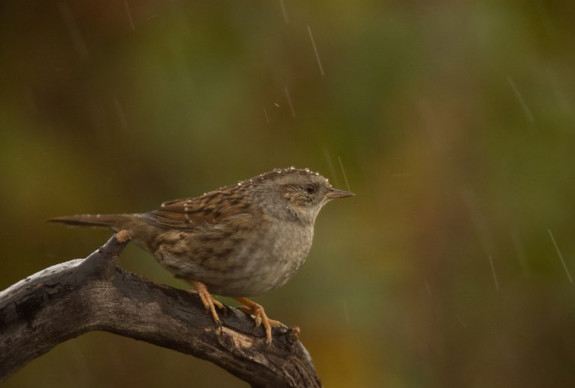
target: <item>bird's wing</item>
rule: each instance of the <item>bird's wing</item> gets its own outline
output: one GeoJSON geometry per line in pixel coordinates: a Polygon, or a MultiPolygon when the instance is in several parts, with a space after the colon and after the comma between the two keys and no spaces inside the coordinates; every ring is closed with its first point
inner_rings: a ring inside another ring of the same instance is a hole
{"type": "Polygon", "coordinates": [[[161,228],[172,229],[180,229],[185,230],[194,229],[211,224],[216,224],[243,214],[252,217],[258,212],[255,207],[235,196],[225,196],[218,192],[212,192],[200,197],[180,199],[164,202],[159,209],[141,215],[150,223],[161,228]]]}

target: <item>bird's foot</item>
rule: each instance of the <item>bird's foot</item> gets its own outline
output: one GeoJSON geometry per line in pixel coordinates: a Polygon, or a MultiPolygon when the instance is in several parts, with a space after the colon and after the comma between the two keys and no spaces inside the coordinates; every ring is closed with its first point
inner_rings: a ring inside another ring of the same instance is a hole
{"type": "Polygon", "coordinates": [[[263,307],[261,305],[243,297],[234,298],[245,306],[239,306],[238,309],[251,316],[253,316],[255,322],[255,326],[258,327],[263,324],[265,330],[266,336],[266,342],[269,346],[272,343],[271,326],[278,327],[282,325],[279,321],[273,320],[268,318],[265,312],[263,307]]]}
{"type": "Polygon", "coordinates": [[[220,319],[216,310],[216,307],[223,310],[225,307],[222,303],[212,297],[207,288],[206,285],[198,281],[191,281],[194,286],[196,290],[195,290],[199,296],[204,306],[211,314],[213,319],[216,324],[221,325],[220,319]]]}

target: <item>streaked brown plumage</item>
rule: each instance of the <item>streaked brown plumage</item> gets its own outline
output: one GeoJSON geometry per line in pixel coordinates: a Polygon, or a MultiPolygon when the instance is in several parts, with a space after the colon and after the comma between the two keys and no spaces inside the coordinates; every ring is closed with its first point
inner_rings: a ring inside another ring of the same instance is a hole
{"type": "Polygon", "coordinates": [[[152,254],[164,268],[193,284],[215,321],[220,322],[214,306],[222,307],[220,303],[211,297],[210,292],[218,295],[234,297],[247,306],[241,308],[255,317],[256,325],[263,323],[266,330],[266,341],[271,344],[271,325],[278,325],[277,321],[269,320],[261,306],[244,297],[266,293],[285,284],[304,262],[311,247],[315,219],[323,205],[332,199],[353,196],[350,192],[334,189],[323,176],[305,169],[288,168],[275,170],[238,183],[195,197],[164,202],[158,210],[137,214],[95,215],[81,215],[55,218],[48,220],[72,225],[111,227],[114,231],[126,229],[136,242],[152,254]]]}

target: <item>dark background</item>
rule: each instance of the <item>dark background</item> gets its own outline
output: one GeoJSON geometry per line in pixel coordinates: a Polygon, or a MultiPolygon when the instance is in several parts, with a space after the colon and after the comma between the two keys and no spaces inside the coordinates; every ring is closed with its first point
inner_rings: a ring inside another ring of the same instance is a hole
{"type": "MultiPolygon", "coordinates": [[[[152,209],[165,200],[199,194],[278,167],[308,167],[329,177],[336,186],[356,192],[357,197],[328,204],[318,219],[314,246],[304,269],[284,288],[258,298],[271,317],[302,328],[302,336],[327,387],[566,387],[575,385],[575,286],[571,278],[575,273],[575,9],[571,1],[306,1],[302,0],[204,1],[22,1],[0,3],[0,237],[0,289],[50,265],[89,254],[109,237],[109,231],[71,229],[45,223],[47,217],[83,213],[135,212],[152,209]]],[[[61,345],[21,370],[6,383],[5,387],[247,386],[213,365],[195,358],[106,333],[91,333],[61,345]]],[[[159,282],[185,288],[144,252],[130,245],[121,259],[121,266],[159,282]]]]}

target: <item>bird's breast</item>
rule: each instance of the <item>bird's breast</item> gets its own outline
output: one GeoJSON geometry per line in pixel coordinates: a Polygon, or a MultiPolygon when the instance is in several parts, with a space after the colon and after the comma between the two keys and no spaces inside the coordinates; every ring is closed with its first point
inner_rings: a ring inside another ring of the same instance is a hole
{"type": "Polygon", "coordinates": [[[188,280],[200,281],[207,285],[209,291],[215,294],[226,296],[251,296],[263,294],[282,286],[291,278],[304,263],[312,245],[313,229],[296,223],[267,222],[261,225],[254,231],[242,235],[220,236],[211,241],[203,241],[196,233],[172,232],[163,238],[164,243],[154,253],[159,262],[178,277],[188,280]]]}
{"type": "Polygon", "coordinates": [[[259,283],[253,285],[253,295],[262,294],[284,285],[299,269],[304,264],[310,250],[313,238],[313,228],[308,228],[298,224],[289,224],[278,226],[271,225],[260,241],[267,241],[267,249],[257,250],[251,267],[247,270],[254,275],[253,279],[255,283],[259,283]]]}

